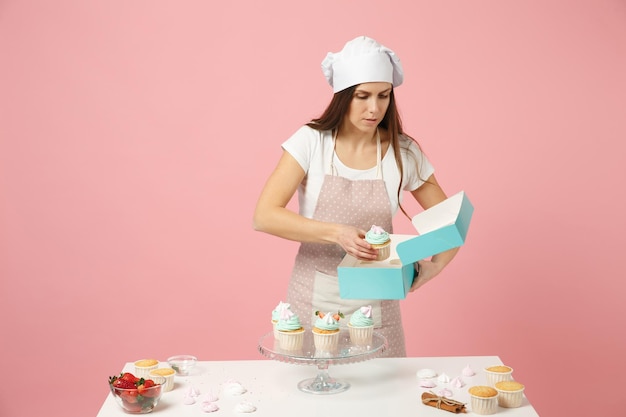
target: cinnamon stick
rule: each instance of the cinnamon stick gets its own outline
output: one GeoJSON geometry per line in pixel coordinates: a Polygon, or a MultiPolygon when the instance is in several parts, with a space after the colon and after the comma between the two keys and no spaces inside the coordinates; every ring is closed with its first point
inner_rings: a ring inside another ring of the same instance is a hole
{"type": "Polygon", "coordinates": [[[442,397],[437,395],[433,393],[424,392],[422,395],[422,403],[426,405],[457,414],[462,413],[466,413],[465,404],[451,399],[446,397],[442,397]]]}

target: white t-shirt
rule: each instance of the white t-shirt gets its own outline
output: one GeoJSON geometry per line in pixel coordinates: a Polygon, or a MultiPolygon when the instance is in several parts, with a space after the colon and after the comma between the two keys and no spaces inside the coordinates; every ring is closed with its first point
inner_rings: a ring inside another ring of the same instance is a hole
{"type": "MultiPolygon", "coordinates": [[[[312,218],[325,175],[332,172],[336,175],[352,180],[377,179],[377,166],[364,170],[353,169],[344,165],[334,152],[332,131],[318,131],[305,125],[299,129],[287,140],[282,144],[282,148],[295,158],[305,172],[305,176],[298,188],[299,213],[308,218],[312,218]],[[331,162],[336,170],[331,172],[331,162]]],[[[401,152],[403,165],[403,190],[412,191],[416,189],[434,173],[434,168],[413,140],[400,135],[401,152]]],[[[382,178],[385,182],[391,205],[391,211],[392,218],[398,210],[399,204],[397,193],[400,177],[393,150],[389,147],[382,159],[382,178]]],[[[400,193],[400,202],[403,200],[400,193]]]]}

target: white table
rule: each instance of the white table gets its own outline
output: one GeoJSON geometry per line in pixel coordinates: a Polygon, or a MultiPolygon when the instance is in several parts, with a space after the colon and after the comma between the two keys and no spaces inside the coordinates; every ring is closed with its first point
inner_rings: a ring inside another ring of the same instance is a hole
{"type": "MultiPolygon", "coordinates": [[[[243,401],[253,404],[258,409],[249,417],[314,416],[322,417],[345,416],[396,416],[445,417],[455,414],[421,404],[421,393],[427,391],[437,392],[444,387],[452,390],[454,394],[452,398],[467,404],[468,414],[472,414],[467,389],[473,385],[485,385],[483,368],[503,362],[496,356],[473,356],[466,357],[386,358],[378,358],[359,363],[331,366],[329,370],[333,377],[349,381],[351,385],[346,392],[328,395],[320,395],[305,393],[296,388],[299,381],[316,376],[315,366],[291,364],[272,360],[214,361],[200,361],[188,376],[176,376],[174,390],[165,393],[151,414],[162,417],[209,416],[242,416],[247,414],[233,412],[235,406],[243,401]],[[475,377],[461,377],[468,384],[461,389],[438,383],[437,387],[430,389],[420,387],[415,373],[420,369],[429,368],[453,378],[460,375],[465,365],[469,365],[477,372],[475,377]],[[189,386],[195,386],[203,395],[211,390],[220,397],[216,403],[220,409],[216,412],[208,414],[201,410],[201,397],[193,405],[184,405],[183,399],[189,386]],[[246,388],[247,392],[239,396],[232,396],[222,392],[221,385],[230,380],[236,380],[246,388]]],[[[539,416],[525,397],[522,406],[518,408],[499,408],[495,416],[520,417],[539,416]]],[[[99,412],[97,417],[128,416],[109,394],[99,412]]],[[[133,372],[132,363],[127,363],[122,370],[133,372]]]]}

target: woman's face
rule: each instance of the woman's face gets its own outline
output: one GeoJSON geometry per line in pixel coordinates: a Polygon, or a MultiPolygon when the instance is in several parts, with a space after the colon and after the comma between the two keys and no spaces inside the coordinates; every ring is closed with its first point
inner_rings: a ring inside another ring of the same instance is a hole
{"type": "Polygon", "coordinates": [[[390,101],[390,96],[392,89],[392,84],[384,82],[372,82],[358,85],[354,91],[344,123],[347,123],[358,130],[363,132],[374,131],[386,114],[390,101]]]}

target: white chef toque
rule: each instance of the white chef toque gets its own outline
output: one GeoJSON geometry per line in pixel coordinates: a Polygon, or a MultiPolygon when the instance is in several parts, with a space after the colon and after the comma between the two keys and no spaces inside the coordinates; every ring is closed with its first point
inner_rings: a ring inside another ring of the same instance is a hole
{"type": "Polygon", "coordinates": [[[335,53],[329,52],[321,64],[324,75],[335,93],[355,85],[368,82],[390,82],[395,88],[403,83],[403,70],[400,60],[392,50],[365,36],[359,36],[345,44],[344,48],[339,52],[335,53]]]}

